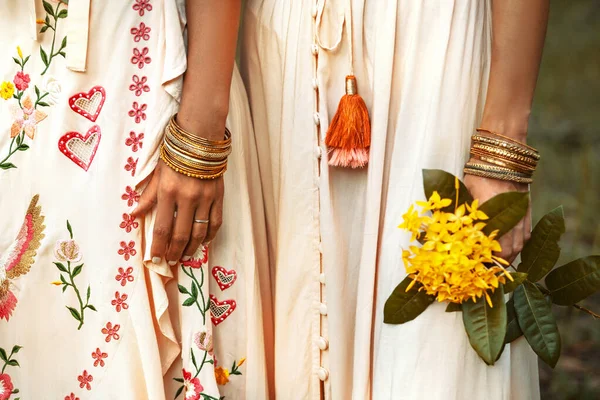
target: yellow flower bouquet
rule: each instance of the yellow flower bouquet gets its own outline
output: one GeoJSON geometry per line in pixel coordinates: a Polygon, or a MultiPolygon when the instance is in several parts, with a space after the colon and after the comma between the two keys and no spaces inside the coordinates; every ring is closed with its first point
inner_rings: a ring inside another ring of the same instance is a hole
{"type": "Polygon", "coordinates": [[[600,289],[600,256],[585,257],[554,269],[560,254],[559,240],[565,229],[563,210],[559,207],[544,216],[537,224],[521,253],[521,262],[517,268],[494,254],[502,251],[498,239],[513,228],[526,214],[529,203],[528,193],[510,192],[500,194],[482,204],[472,198],[464,184],[455,176],[440,170],[423,170],[426,202],[418,201],[408,209],[399,228],[410,232],[412,245],[401,254],[408,275],[394,290],[386,302],[384,309],[384,323],[401,324],[415,319],[434,301],[448,303],[446,312],[462,312],[465,329],[472,347],[487,364],[492,365],[499,359],[506,344],[524,336],[532,348],[544,362],[554,367],[560,355],[561,341],[551,305],[572,306],[596,316],[598,315],[576,304],[600,289]],[[545,286],[540,282],[545,277],[545,286]]]}

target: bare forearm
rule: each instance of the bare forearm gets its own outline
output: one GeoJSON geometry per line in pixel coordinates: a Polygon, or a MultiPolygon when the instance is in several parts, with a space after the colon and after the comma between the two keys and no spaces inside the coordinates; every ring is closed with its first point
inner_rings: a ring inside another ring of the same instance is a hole
{"type": "Polygon", "coordinates": [[[521,141],[525,141],[535,88],[537,80],[548,19],[549,0],[494,0],[492,8],[493,30],[491,71],[483,119],[481,127],[510,136],[521,141]]]}
{"type": "Polygon", "coordinates": [[[229,97],[234,64],[241,5],[241,0],[187,0],[186,7],[188,30],[188,67],[184,78],[182,100],[178,118],[178,122],[186,129],[200,134],[204,137],[217,140],[222,138],[229,105],[229,97]]]}

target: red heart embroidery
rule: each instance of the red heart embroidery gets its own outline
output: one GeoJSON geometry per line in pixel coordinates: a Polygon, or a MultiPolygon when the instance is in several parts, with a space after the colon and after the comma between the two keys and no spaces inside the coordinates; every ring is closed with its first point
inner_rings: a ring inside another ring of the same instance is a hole
{"type": "Polygon", "coordinates": [[[101,139],[101,133],[99,125],[95,125],[83,136],[77,132],[68,132],[59,139],[58,146],[60,151],[76,164],[86,171],[87,171],[94,158],[101,139]]]}
{"type": "Polygon", "coordinates": [[[237,278],[237,274],[235,270],[231,270],[229,271],[224,268],[220,266],[214,266],[212,269],[212,275],[216,281],[221,290],[223,291],[231,287],[235,282],[237,278]]]}
{"type": "Polygon", "coordinates": [[[211,317],[212,323],[216,326],[223,322],[236,308],[236,304],[235,300],[225,300],[220,302],[215,296],[211,294],[210,297],[210,305],[211,317]]]}
{"type": "Polygon", "coordinates": [[[69,104],[72,110],[95,123],[101,111],[106,98],[106,93],[104,88],[100,86],[95,86],[87,93],[83,92],[75,94],[69,98],[69,104]]]}

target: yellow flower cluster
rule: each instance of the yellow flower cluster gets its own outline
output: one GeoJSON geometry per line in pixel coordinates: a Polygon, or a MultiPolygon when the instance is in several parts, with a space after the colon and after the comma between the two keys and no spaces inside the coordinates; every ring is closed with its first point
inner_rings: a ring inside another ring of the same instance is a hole
{"type": "Polygon", "coordinates": [[[442,199],[435,191],[427,202],[416,202],[423,209],[419,213],[412,204],[403,218],[403,223],[398,227],[412,233],[412,241],[419,239],[423,242],[423,246],[410,246],[408,250],[403,250],[403,260],[408,274],[413,280],[407,291],[417,282],[422,284],[422,290],[436,297],[439,302],[447,301],[455,303],[461,303],[470,299],[475,300],[485,295],[487,302],[492,306],[488,291],[493,292],[500,283],[505,283],[506,278],[512,280],[512,276],[501,266],[509,264],[504,260],[492,254],[501,251],[500,244],[495,239],[497,232],[486,235],[482,230],[488,217],[485,213],[478,209],[478,200],[474,200],[472,204],[459,205],[453,213],[441,210],[453,204],[451,199],[442,199]]]}
{"type": "Polygon", "coordinates": [[[1,97],[5,100],[6,100],[10,99],[13,95],[14,93],[15,87],[13,83],[8,81],[4,81],[0,86],[0,97],[1,97]]]}

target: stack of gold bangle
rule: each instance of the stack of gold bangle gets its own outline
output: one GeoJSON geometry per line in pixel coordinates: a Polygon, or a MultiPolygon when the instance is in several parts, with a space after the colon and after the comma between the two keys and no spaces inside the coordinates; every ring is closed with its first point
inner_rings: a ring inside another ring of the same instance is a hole
{"type": "Polygon", "coordinates": [[[537,166],[540,156],[537,150],[525,144],[505,136],[482,129],[477,129],[477,133],[472,136],[471,156],[484,163],[474,162],[470,162],[466,164],[464,170],[465,174],[469,174],[484,177],[521,183],[531,183],[533,173],[537,166]]]}
{"type": "Polygon", "coordinates": [[[206,139],[195,135],[181,128],[176,121],[176,114],[170,120],[165,130],[164,138],[160,150],[160,157],[168,166],[178,172],[194,178],[203,179],[214,179],[223,175],[227,168],[227,158],[231,152],[231,134],[226,127],[224,140],[215,141],[206,139]]]}

